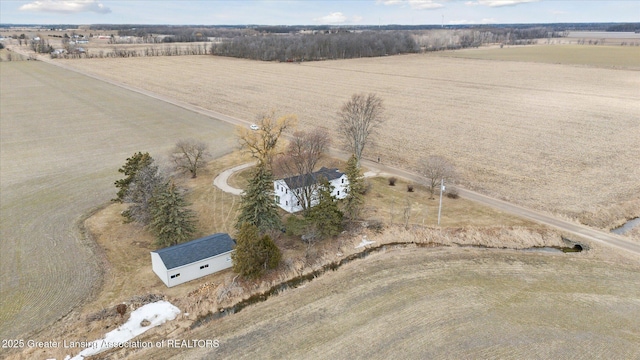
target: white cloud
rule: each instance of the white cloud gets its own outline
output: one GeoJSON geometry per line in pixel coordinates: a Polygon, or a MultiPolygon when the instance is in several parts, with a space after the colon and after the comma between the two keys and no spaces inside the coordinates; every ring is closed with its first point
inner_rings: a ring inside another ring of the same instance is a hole
{"type": "Polygon", "coordinates": [[[427,10],[436,9],[444,7],[444,5],[434,0],[378,0],[378,3],[381,3],[385,5],[396,5],[405,6],[407,5],[416,10],[427,10]]]}
{"type": "Polygon", "coordinates": [[[467,1],[465,4],[469,6],[483,5],[485,6],[494,7],[513,6],[525,3],[536,2],[540,0],[478,0],[476,1],[467,1]]]}
{"type": "Polygon", "coordinates": [[[493,24],[497,23],[497,20],[494,18],[484,18],[481,20],[481,24],[493,24]]]}
{"type": "Polygon", "coordinates": [[[409,0],[408,2],[412,9],[417,9],[421,10],[426,9],[436,9],[444,7],[444,5],[440,3],[435,2],[431,0],[409,0]]]}
{"type": "Polygon", "coordinates": [[[321,23],[329,24],[333,24],[344,23],[347,19],[347,18],[343,13],[339,12],[334,12],[330,14],[319,18],[314,19],[314,21],[321,23]]]}
{"type": "Polygon", "coordinates": [[[452,20],[448,21],[448,24],[453,25],[462,25],[471,23],[467,20],[452,20]]]}
{"type": "Polygon", "coordinates": [[[100,3],[95,0],[42,0],[40,1],[35,1],[21,6],[18,10],[27,11],[47,12],[64,13],[96,12],[104,14],[112,12],[109,8],[100,3]]]}
{"type": "Polygon", "coordinates": [[[460,25],[479,24],[494,24],[498,21],[494,18],[484,18],[479,21],[461,20],[452,20],[448,22],[451,25],[460,25]]]}
{"type": "Polygon", "coordinates": [[[363,17],[361,16],[356,15],[352,17],[351,21],[354,23],[360,23],[363,19],[363,17]]]}

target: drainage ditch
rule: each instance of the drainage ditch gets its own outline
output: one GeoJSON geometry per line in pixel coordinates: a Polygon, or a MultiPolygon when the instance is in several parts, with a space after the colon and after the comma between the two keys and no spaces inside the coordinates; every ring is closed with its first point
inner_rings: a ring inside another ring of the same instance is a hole
{"type": "MultiPolygon", "coordinates": [[[[270,297],[288,289],[294,289],[305,283],[309,282],[328,271],[334,271],[346,264],[354,260],[363,259],[372,253],[383,251],[388,249],[405,248],[413,246],[424,248],[443,246],[447,245],[432,243],[403,242],[389,243],[373,247],[366,248],[362,251],[348,256],[338,261],[332,262],[323,266],[319,269],[307,274],[299,276],[273,286],[265,292],[255,294],[233,305],[220,309],[216,312],[211,312],[197,318],[189,329],[194,329],[214,320],[237,313],[249,306],[257,303],[265,301],[270,297]]],[[[521,251],[538,252],[559,252],[566,253],[581,252],[584,247],[580,244],[574,243],[563,237],[563,241],[572,243],[572,247],[561,247],[557,246],[549,247],[535,247],[524,249],[521,251]]],[[[462,247],[489,248],[491,247],[479,245],[463,245],[455,244],[462,247]]]]}

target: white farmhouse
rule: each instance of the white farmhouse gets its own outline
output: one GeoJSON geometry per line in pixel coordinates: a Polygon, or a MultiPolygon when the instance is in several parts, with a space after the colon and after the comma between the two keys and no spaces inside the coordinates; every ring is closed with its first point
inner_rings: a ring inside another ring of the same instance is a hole
{"type": "Polygon", "coordinates": [[[212,235],[151,252],[152,268],[154,272],[163,282],[168,288],[177,285],[232,267],[231,254],[235,245],[235,241],[226,233],[218,233],[212,235]]]}
{"type": "MultiPolygon", "coordinates": [[[[301,211],[303,207],[296,195],[302,193],[305,188],[315,187],[318,182],[321,178],[326,178],[334,188],[331,195],[338,199],[346,198],[349,187],[349,183],[346,174],[342,173],[336,168],[328,168],[322,167],[321,169],[306,176],[301,175],[277,180],[274,181],[275,200],[281,208],[290,213],[301,211]]],[[[319,202],[314,191],[310,201],[310,206],[314,206],[319,202]]]]}

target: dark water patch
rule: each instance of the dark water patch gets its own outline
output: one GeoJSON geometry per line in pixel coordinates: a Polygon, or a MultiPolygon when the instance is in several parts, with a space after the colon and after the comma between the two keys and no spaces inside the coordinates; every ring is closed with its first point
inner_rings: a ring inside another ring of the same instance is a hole
{"type": "Polygon", "coordinates": [[[534,247],[523,249],[522,250],[522,251],[529,252],[536,252],[555,253],[562,253],[564,252],[560,249],[556,247],[541,246],[539,247],[534,247]]]}
{"type": "Polygon", "coordinates": [[[570,247],[548,246],[537,246],[529,248],[523,249],[523,251],[534,252],[538,252],[561,253],[572,253],[579,252],[583,251],[583,247],[579,244],[575,244],[574,246],[570,247]]]}
{"type": "MultiPolygon", "coordinates": [[[[531,252],[541,252],[564,253],[582,252],[583,247],[581,244],[573,243],[572,246],[567,246],[563,247],[559,246],[535,246],[533,247],[520,249],[520,251],[531,252]]],[[[466,247],[484,249],[499,249],[506,250],[512,248],[504,247],[490,247],[485,245],[463,244],[456,244],[457,246],[462,247],[466,247]]],[[[563,238],[566,242],[568,240],[563,238]]]]}
{"type": "Polygon", "coordinates": [[[618,227],[611,230],[611,232],[617,234],[622,235],[630,231],[635,227],[640,225],[640,217],[636,217],[638,218],[631,219],[626,222],[621,226],[618,227]]]}

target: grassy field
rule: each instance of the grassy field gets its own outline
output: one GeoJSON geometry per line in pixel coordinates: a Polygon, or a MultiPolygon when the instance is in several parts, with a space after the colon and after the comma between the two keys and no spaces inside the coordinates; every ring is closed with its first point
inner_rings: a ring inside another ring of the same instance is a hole
{"type": "MultiPolygon", "coordinates": [[[[302,129],[320,125],[332,131],[337,123],[336,111],[354,92],[375,92],[385,100],[387,121],[381,129],[376,146],[369,148],[365,156],[371,159],[380,156],[383,163],[414,169],[418,160],[432,154],[444,155],[454,160],[462,176],[461,182],[470,188],[530,207],[584,219],[620,202],[640,199],[640,123],[636,120],[640,109],[640,73],[634,70],[512,61],[492,61],[444,57],[437,54],[426,54],[297,64],[269,63],[205,56],[115,59],[101,59],[63,62],[78,69],[156,92],[240,118],[251,120],[261,111],[271,108],[298,115],[302,129]],[[172,74],[166,77],[156,75],[164,71],[172,74]]],[[[608,47],[593,47],[594,51],[607,52],[608,47]]],[[[604,223],[616,223],[621,219],[607,219],[604,223]]],[[[545,51],[543,45],[530,48],[545,51]]]]}
{"type": "Polygon", "coordinates": [[[0,75],[2,120],[0,124],[0,222],[0,257],[0,299],[0,338],[6,339],[34,330],[51,323],[87,299],[100,283],[102,268],[92,247],[79,232],[77,224],[86,213],[115,196],[113,181],[120,177],[117,169],[124,164],[125,159],[137,151],[148,151],[161,161],[179,138],[194,137],[208,141],[213,154],[219,156],[232,148],[232,126],[105,83],[40,62],[1,62],[0,75]]]}

